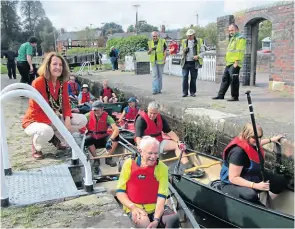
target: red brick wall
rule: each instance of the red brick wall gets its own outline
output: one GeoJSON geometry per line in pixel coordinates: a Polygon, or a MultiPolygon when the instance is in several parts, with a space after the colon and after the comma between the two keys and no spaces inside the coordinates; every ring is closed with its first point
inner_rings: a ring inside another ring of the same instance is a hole
{"type": "Polygon", "coordinates": [[[272,22],[272,57],[270,61],[270,68],[271,76],[272,80],[285,82],[286,85],[293,86],[294,84],[294,2],[288,2],[275,5],[269,7],[259,8],[253,8],[245,11],[239,15],[235,15],[235,23],[240,27],[241,33],[246,25],[250,23],[254,20],[258,18],[266,19],[272,22]]]}

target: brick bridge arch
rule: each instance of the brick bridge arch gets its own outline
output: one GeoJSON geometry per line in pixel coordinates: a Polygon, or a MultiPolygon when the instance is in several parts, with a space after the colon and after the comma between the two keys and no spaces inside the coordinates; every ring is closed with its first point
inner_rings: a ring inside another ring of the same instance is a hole
{"type": "Polygon", "coordinates": [[[276,81],[282,81],[286,87],[294,88],[294,2],[284,2],[266,6],[252,8],[234,15],[229,15],[217,18],[218,42],[216,53],[217,57],[216,81],[220,83],[225,65],[224,58],[229,37],[228,31],[228,27],[231,23],[235,23],[239,26],[240,32],[247,38],[247,45],[245,53],[243,66],[241,70],[240,77],[243,85],[255,85],[256,73],[257,52],[257,48],[259,23],[265,20],[269,20],[272,24],[272,36],[270,68],[269,79],[269,83],[276,81]]]}

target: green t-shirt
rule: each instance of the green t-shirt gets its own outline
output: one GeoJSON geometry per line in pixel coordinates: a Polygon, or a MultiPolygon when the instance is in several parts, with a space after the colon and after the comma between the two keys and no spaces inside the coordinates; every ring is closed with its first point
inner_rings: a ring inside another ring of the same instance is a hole
{"type": "Polygon", "coordinates": [[[23,43],[20,47],[18,51],[18,54],[17,61],[27,61],[27,55],[33,56],[33,48],[29,42],[25,42],[27,43],[23,43]]]}
{"type": "MultiPolygon", "coordinates": [[[[115,124],[115,122],[113,118],[109,115],[108,114],[107,120],[107,124],[110,125],[115,124]]],[[[89,120],[90,112],[86,113],[85,115],[87,119],[88,120],[89,120]]]]}

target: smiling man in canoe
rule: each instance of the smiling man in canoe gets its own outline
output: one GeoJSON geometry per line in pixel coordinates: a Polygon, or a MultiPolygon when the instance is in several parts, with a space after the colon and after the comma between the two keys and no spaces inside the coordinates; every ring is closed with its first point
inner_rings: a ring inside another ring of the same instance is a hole
{"type": "Polygon", "coordinates": [[[124,162],[117,186],[117,197],[122,204],[123,208],[137,228],[155,228],[159,227],[166,228],[179,228],[179,220],[178,215],[167,206],[164,205],[168,194],[168,167],[162,162],[158,160],[159,150],[159,143],[154,137],[146,136],[142,138],[139,146],[140,150],[140,155],[134,159],[128,159],[124,162]]]}

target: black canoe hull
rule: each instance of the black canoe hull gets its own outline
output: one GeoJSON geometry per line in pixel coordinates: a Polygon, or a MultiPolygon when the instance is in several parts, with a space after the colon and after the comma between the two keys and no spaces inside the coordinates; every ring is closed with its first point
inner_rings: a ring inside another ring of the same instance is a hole
{"type": "Polygon", "coordinates": [[[248,228],[294,228],[294,217],[264,208],[254,204],[238,199],[229,196],[214,188],[212,188],[184,175],[180,177],[172,176],[172,185],[187,204],[199,211],[200,210],[205,213],[229,224],[235,227],[248,228]]]}

